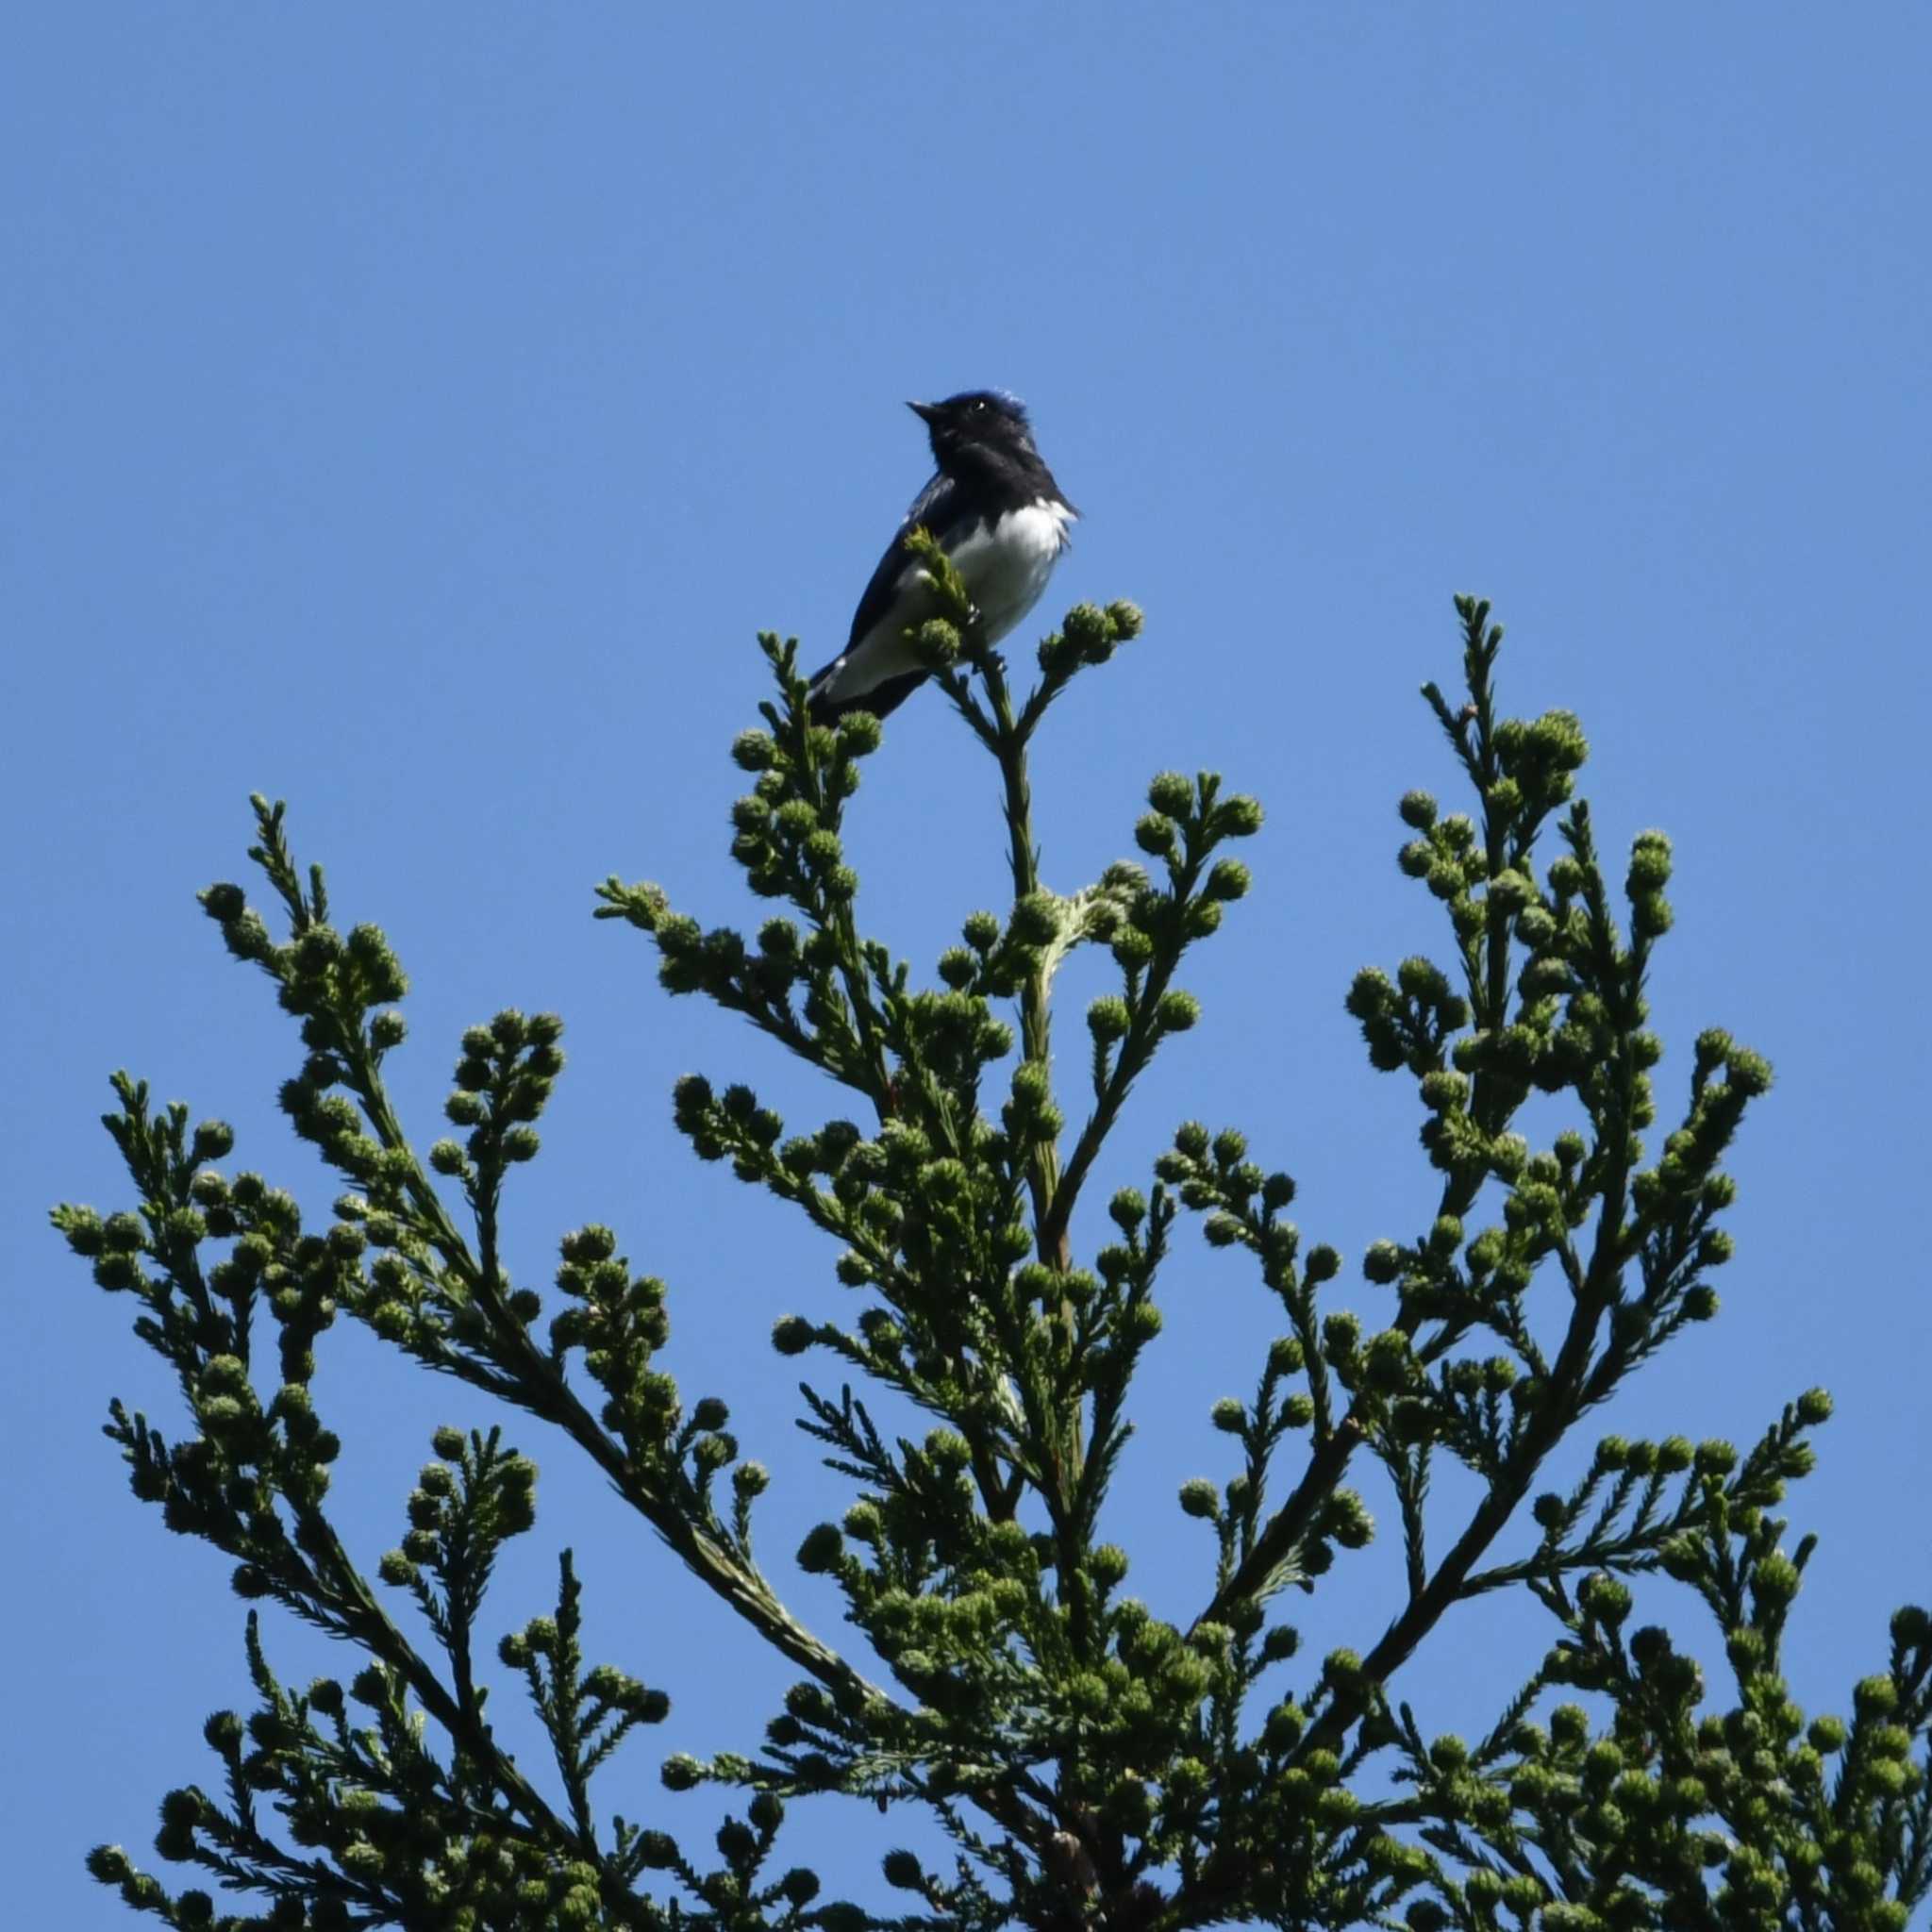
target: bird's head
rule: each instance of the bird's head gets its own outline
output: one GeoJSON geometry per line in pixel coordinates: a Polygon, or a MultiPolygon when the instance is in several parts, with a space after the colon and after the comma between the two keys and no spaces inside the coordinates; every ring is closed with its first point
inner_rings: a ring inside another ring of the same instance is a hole
{"type": "Polygon", "coordinates": [[[976,391],[959,393],[939,402],[912,402],[908,405],[927,425],[933,455],[941,469],[976,449],[1038,458],[1024,407],[1017,398],[1001,391],[976,391]]]}

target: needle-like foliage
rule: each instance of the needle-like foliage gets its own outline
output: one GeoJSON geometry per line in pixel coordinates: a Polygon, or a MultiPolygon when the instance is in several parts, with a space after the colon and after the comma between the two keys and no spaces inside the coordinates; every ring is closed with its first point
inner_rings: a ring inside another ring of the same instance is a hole
{"type": "Polygon", "coordinates": [[[867,931],[841,835],[879,723],[810,724],[792,643],[763,640],[776,694],[732,751],[753,784],[733,808],[732,857],[773,913],[755,932],[702,928],[655,885],[606,882],[597,912],[647,937],[665,990],[724,1007],[840,1089],[828,1116],[791,1129],[747,1082],[680,1081],[675,1118],[695,1152],[795,1208],[843,1286],[776,1324],[776,1349],[830,1360],[797,1420],[853,1489],[842,1521],[806,1528],[797,1562],[835,1581],[875,1681],[789,1611],[753,1550],[767,1466],[745,1457],[724,1399],[687,1399],[664,1366],[668,1294],[601,1224],[565,1233],[552,1292],[509,1278],[500,1228],[563,1062],[557,1017],[507,1010],[462,1034],[446,1115],[453,1133],[418,1156],[384,1083],[408,983],[381,930],[334,923],[320,870],[297,866],[279,806],[255,801],[267,914],[232,883],[201,894],[231,952],[267,975],[304,1048],[281,1104],[341,1188],[325,1216],[231,1158],[233,1133],[118,1074],[108,1124],[133,1186],[118,1212],[61,1207],[55,1224],[177,1377],[186,1415],[172,1434],[114,1402],[108,1425],[140,1498],[227,1558],[236,1593],[300,1617],[357,1655],[347,1680],[284,1686],[254,1607],[244,1640],[254,1706],[206,1724],[219,1776],[168,1793],[155,1850],[201,1882],[175,1891],[108,1846],[90,1864],[132,1905],[177,1926],[667,1927],[1170,1932],[1240,1919],[1290,1927],[1900,1930],[1932,1886],[1932,1618],[1907,1607],[1843,1717],[1800,1711],[1781,1674],[1785,1627],[1814,1544],[1778,1515],[1830,1401],[1800,1391],[1757,1442],[1596,1440],[1580,1480],[1550,1486],[1553,1454],[1685,1326],[1715,1317],[1735,1135],[1772,1081],[1765,1059],[1715,1028],[1695,1039],[1687,1088],[1660,1093],[1645,990],[1671,923],[1669,841],[1642,832],[1618,873],[1575,787],[1587,746],[1574,716],[1501,716],[1489,607],[1461,598],[1462,690],[1424,693],[1451,751],[1462,809],[1407,793],[1399,861],[1447,929],[1441,950],[1360,973],[1346,996],[1374,1068],[1414,1086],[1439,1195],[1430,1221],[1373,1243],[1345,1299],[1343,1257],[1289,1220],[1296,1187],[1233,1129],[1183,1124],[1148,1177],[1108,1173],[1108,1140],[1142,1071],[1200,1012],[1184,970],[1251,884],[1237,850],[1262,812],[1210,774],[1157,776],[1128,859],[1070,893],[1041,878],[1027,764],[1049,708],[1140,632],[1133,606],[1071,610],[1021,699],[940,551],[924,546],[942,608],[913,644],[999,775],[1010,903],[968,916],[928,981],[867,931]],[[494,1557],[535,1522],[535,1469],[505,1429],[593,1471],[799,1681],[761,1730],[661,1765],[663,1787],[735,1786],[744,1805],[701,1851],[620,1749],[668,1709],[664,1692],[585,1654],[577,1574],[563,1552],[556,1604],[507,1629],[485,1608],[494,1557]],[[1174,1526],[1133,1557],[1107,1533],[1136,1376],[1162,1332],[1158,1276],[1189,1220],[1214,1248],[1243,1252],[1281,1323],[1243,1397],[1214,1406],[1232,1468],[1180,1484],[1174,1526]],[[464,1387],[470,1426],[440,1428],[374,1579],[357,1569],[327,1509],[337,1440],[311,1393],[318,1351],[339,1315],[464,1387]],[[1550,1617],[1549,1647],[1480,1740],[1425,1734],[1426,1643],[1452,1608],[1506,1589],[1528,1593],[1550,1617]],[[896,1918],[822,1899],[820,1874],[777,1851],[787,1804],[833,1792],[873,1800],[896,1918]],[[1383,1496],[1404,1557],[1399,1594],[1358,1645],[1304,1660],[1289,1610],[1374,1534],[1359,1485],[1383,1496]],[[1729,1677],[1708,1683],[1684,1640],[1635,1615],[1657,1571],[1701,1596],[1729,1677]],[[1111,956],[1110,986],[1054,1041],[1058,970],[1083,945],[1111,956]],[[1197,1615],[1171,1624],[1126,1590],[1132,1561],[1198,1574],[1197,1615]],[[526,1695],[553,1761],[519,1765],[490,1718],[492,1649],[499,1696],[526,1695]],[[896,1844],[895,1812],[935,1820],[953,1848],[941,1867],[896,1844]],[[1105,1189],[1108,1239],[1080,1253],[1075,1208],[1105,1189]],[[1540,1540],[1506,1558],[1502,1532],[1526,1516],[1540,1540]]]}

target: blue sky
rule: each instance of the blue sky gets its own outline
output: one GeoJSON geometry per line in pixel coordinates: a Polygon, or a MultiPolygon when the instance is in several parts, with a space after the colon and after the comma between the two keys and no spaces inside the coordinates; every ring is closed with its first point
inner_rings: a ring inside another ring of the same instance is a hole
{"type": "MultiPolygon", "coordinates": [[[[121,1924],[78,1859],[102,1836],[144,1851],[165,1786],[208,1774],[199,1719],[243,1695],[239,1609],[216,1560],[135,1507],[97,1424],[110,1392],[178,1420],[163,1374],[43,1226],[51,1200],[122,1201],[98,1112],[119,1064],[238,1125],[239,1152],[325,1212],[330,1192],[274,1108],[294,1048],[262,985],[227,963],[191,894],[240,867],[251,788],[289,797],[298,852],[328,863],[340,914],[387,924],[416,981],[398,1088],[426,1141],[460,1028],[507,1002],[564,1011],[574,1060],[512,1209],[511,1265],[542,1283],[561,1228],[603,1218],[674,1291],[674,1366],[690,1392],[724,1392],[778,1480],[763,1509],[774,1572],[840,1493],[789,1426],[793,1374],[761,1341],[776,1313],[840,1309],[829,1249],[673,1137],[667,1090],[681,1070],[754,1078],[803,1122],[835,1108],[745,1032],[656,990],[643,941],[588,919],[595,879],[652,875],[707,920],[754,916],[726,862],[727,743],[761,694],[754,631],[775,626],[826,657],[925,459],[902,398],[991,382],[1022,392],[1083,524],[1048,602],[1136,597],[1148,635],[1053,718],[1037,780],[1049,881],[1071,888],[1124,851],[1150,774],[1209,765],[1267,802],[1256,889],[1191,974],[1208,1016],[1141,1089],[1108,1180],[1134,1180],[1180,1118],[1237,1123],[1300,1180],[1303,1227],[1350,1255],[1343,1299],[1376,1312],[1352,1264],[1370,1239],[1411,1231],[1431,1194],[1410,1095],[1369,1073],[1340,1000],[1355,967],[1441,943],[1430,902],[1394,871],[1396,795],[1452,778],[1415,687],[1456,673],[1452,591],[1496,600],[1510,707],[1579,711],[1605,837],[1661,824],[1678,841],[1677,920],[1654,985],[1674,1092],[1695,1028],[1722,1022],[1774,1058],[1780,1083],[1745,1131],[1725,1311],[1640,1382],[1610,1425],[1748,1437],[1814,1381],[1840,1400],[1792,1518],[1824,1533],[1791,1645],[1800,1695],[1840,1704],[1898,1601],[1928,1592],[1927,1295],[1918,1243],[1928,1056],[1909,964],[1924,956],[1928,359],[1926,16],[1920,8],[1075,7],[918,13],[886,7],[225,12],[73,5],[17,16],[0,79],[0,578],[11,1102],[0,1122],[11,1341],[0,1360],[14,1747],[1,1774],[23,1920],[121,1924]]],[[[605,1804],[693,1834],[706,1802],[656,1791],[657,1756],[749,1743],[787,1679],[533,1424],[514,1424],[543,1470],[539,1527],[497,1589],[503,1627],[541,1608],[557,1544],[575,1542],[601,1654],[674,1692],[675,1716],[607,1773],[605,1804]]],[[[1194,1608],[1209,1558],[1171,1499],[1182,1476],[1227,1470],[1207,1405],[1250,1382],[1271,1324],[1250,1281],[1191,1241],[1177,1257],[1115,1526],[1158,1608],[1194,1608]]],[[[1000,885],[994,795],[955,720],[910,703],[870,768],[851,841],[873,928],[924,963],[1000,885]]],[[[387,1548],[433,1424],[489,1421],[478,1397],[400,1374],[361,1336],[332,1334],[316,1397],[352,1442],[337,1488],[357,1547],[387,1548]]],[[[1546,1631],[1490,1607],[1451,1622],[1403,1681],[1431,1727],[1476,1724],[1546,1631]]],[[[793,1831],[839,1893],[876,1898],[877,1819],[826,1808],[793,1831]]],[[[1378,1549],[1307,1609],[1310,1643],[1374,1638],[1394,1584],[1378,1549]]],[[[271,1648],[298,1679],[323,1663],[313,1641],[275,1628],[271,1648]]],[[[796,1583],[808,1621],[839,1633],[830,1593],[796,1583]]]]}

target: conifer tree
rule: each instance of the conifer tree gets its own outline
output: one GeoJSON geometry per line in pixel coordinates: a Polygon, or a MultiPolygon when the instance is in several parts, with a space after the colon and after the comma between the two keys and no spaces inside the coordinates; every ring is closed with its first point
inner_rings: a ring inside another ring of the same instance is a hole
{"type": "Polygon", "coordinates": [[[665,1366],[669,1294],[602,1224],[565,1233],[549,1291],[508,1277],[500,1233],[562,1061],[558,1018],[507,1009],[463,1033],[445,1111],[452,1132],[419,1156],[384,1082],[408,982],[381,929],[335,924],[320,869],[297,865],[280,805],[255,800],[265,913],[234,883],[200,895],[233,956],[265,974],[302,1041],[281,1106],[341,1185],[326,1214],[232,1157],[234,1134],[119,1074],[108,1124],[132,1186],[115,1212],[62,1206],[54,1222],[179,1380],[185,1420],[108,1408],[136,1496],[222,1554],[242,1600],[252,1707],[208,1720],[213,1774],[165,1795],[155,1852],[193,1882],[176,1890],[108,1845],[89,1864],[132,1906],[176,1926],[641,1927],[1168,1932],[1241,1919],[1294,1928],[1902,1928],[1932,1885],[1932,1618],[1906,1607],[1840,1715],[1799,1710],[1781,1674],[1786,1627],[1815,1542],[1779,1513],[1831,1403],[1800,1391],[1754,1444],[1602,1436],[1577,1482],[1548,1487],[1551,1455],[1684,1328],[1716,1316],[1734,1136],[1772,1082],[1766,1060],[1714,1027],[1694,1040],[1687,1091],[1659,1093],[1644,990],[1671,924],[1669,842],[1642,832],[1618,874],[1574,786],[1587,748],[1574,717],[1500,715],[1489,606],[1461,598],[1462,691],[1424,693],[1451,755],[1463,809],[1409,791],[1399,857],[1441,940],[1347,990],[1372,1068],[1415,1087],[1437,1212],[1372,1244],[1355,1271],[1289,1218],[1296,1188],[1235,1129],[1183,1124],[1149,1176],[1109,1172],[1109,1139],[1141,1073],[1199,1013],[1183,968],[1250,890],[1237,849],[1262,811],[1210,774],[1156,777],[1131,860],[1064,895],[1040,876],[1027,762],[1047,710],[1140,631],[1131,605],[1071,610],[1023,700],[975,634],[962,587],[928,546],[943,608],[915,645],[999,776],[1011,904],[969,915],[928,982],[868,932],[841,836],[879,723],[809,724],[792,644],[763,639],[776,694],[732,752],[753,783],[733,808],[732,858],[774,913],[752,933],[703,929],[655,885],[604,884],[597,912],[644,936],[668,992],[713,1001],[826,1077],[832,1116],[791,1130],[748,1084],[682,1080],[674,1109],[694,1153],[795,1208],[844,1285],[776,1324],[776,1350],[829,1363],[798,1420],[853,1491],[841,1522],[801,1526],[800,1567],[836,1580],[864,1663],[801,1624],[759,1566],[752,1527],[784,1507],[715,1394],[688,1400],[665,1366]],[[493,1558],[537,1520],[529,1448],[561,1479],[599,1478],[798,1678],[780,1710],[658,1772],[668,1793],[719,1784],[740,1794],[711,1843],[694,1843],[629,1734],[661,1720],[686,1658],[592,1659],[570,1552],[540,1612],[488,1600],[493,1558]],[[1246,1396],[1215,1405],[1228,1468],[1181,1484],[1174,1530],[1132,1555],[1106,1535],[1137,1374],[1158,1349],[1162,1265],[1189,1229],[1242,1257],[1280,1319],[1246,1396]],[[408,1526],[373,1578],[358,1572],[328,1513],[337,1438],[310,1387],[340,1316],[464,1387],[398,1514],[408,1526]],[[1452,1607],[1510,1590],[1548,1613],[1549,1648],[1480,1738],[1426,1734],[1426,1644],[1452,1607]],[[1299,1654],[1295,1607],[1373,1535],[1362,1483],[1385,1495],[1406,1583],[1386,1624],[1319,1658],[1299,1654]],[[872,1798],[896,1919],[835,1899],[859,1874],[817,1870],[794,1802],[830,1792],[872,1798]],[[1637,1604],[1659,1571],[1703,1599],[1727,1663],[1719,1682],[1637,1604]],[[265,1602],[340,1640],[350,1667],[296,1688],[276,1674],[265,1602]],[[1075,1020],[1054,1010],[1059,968],[1081,946],[1110,954],[1114,983],[1075,1020]],[[1126,1587],[1155,1562],[1196,1574],[1192,1621],[1163,1622],[1126,1587]],[[491,1718],[526,1695],[552,1761],[518,1762],[491,1718]],[[938,1822],[952,1854],[934,1864],[896,1841],[908,1807],[938,1822]],[[1079,1253],[1074,1210],[1107,1193],[1108,1241],[1079,1253]],[[1432,1469],[1473,1476],[1467,1511],[1431,1500],[1432,1469]],[[1543,1143],[1517,1130],[1533,1094],[1564,1124],[1543,1143]],[[1498,1555],[1504,1528],[1527,1514],[1530,1554],[1498,1555]]]}

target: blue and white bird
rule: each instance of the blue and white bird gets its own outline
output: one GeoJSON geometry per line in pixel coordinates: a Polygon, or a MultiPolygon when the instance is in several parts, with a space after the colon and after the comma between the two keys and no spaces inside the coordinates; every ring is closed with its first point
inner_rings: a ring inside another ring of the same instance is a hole
{"type": "Polygon", "coordinates": [[[914,500],[858,602],[846,648],[810,680],[810,716],[823,724],[859,708],[883,718],[926,677],[904,634],[936,613],[928,575],[904,545],[908,531],[922,525],[938,541],[959,574],[975,607],[982,638],[994,644],[1022,620],[1040,598],[1077,516],[1038,452],[1024,406],[1016,398],[995,391],[967,391],[938,402],[908,405],[927,424],[937,472],[914,500]]]}

